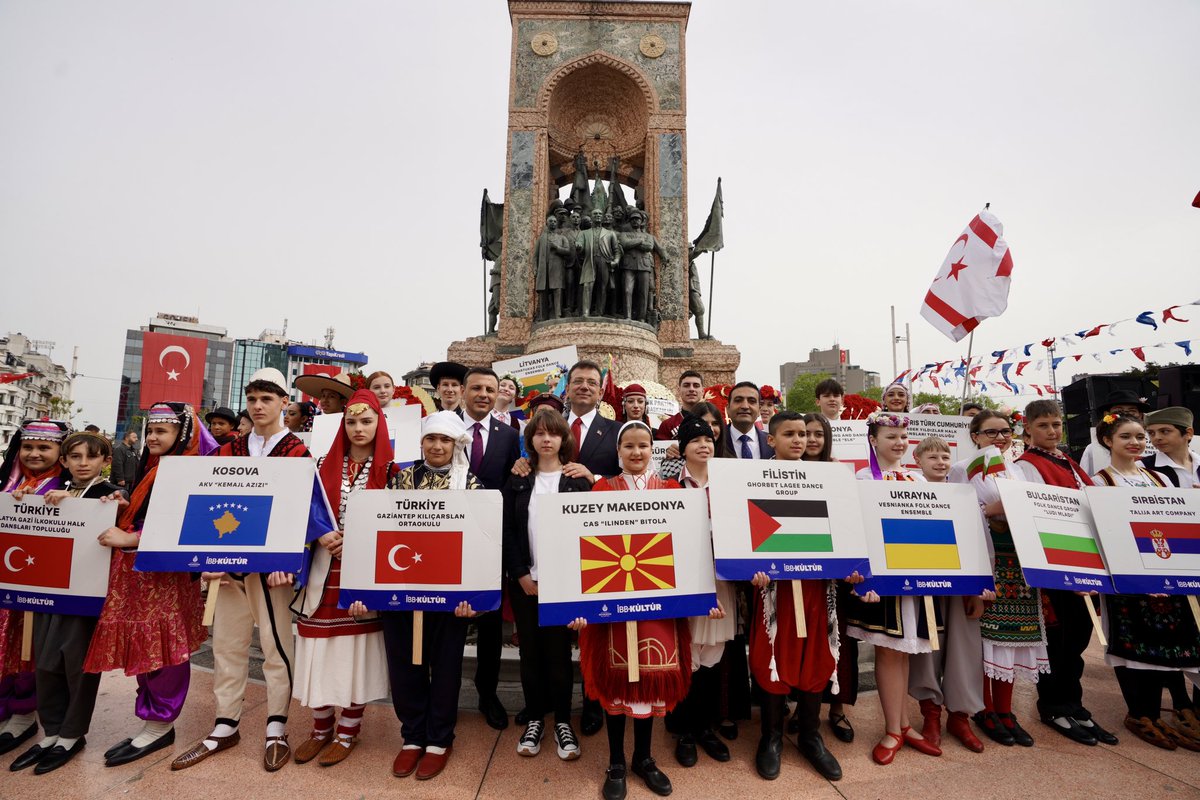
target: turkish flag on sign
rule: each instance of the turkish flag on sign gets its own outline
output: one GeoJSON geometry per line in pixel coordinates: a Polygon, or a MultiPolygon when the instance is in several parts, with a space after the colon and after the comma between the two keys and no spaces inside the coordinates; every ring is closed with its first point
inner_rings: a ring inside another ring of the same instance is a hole
{"type": "Polygon", "coordinates": [[[143,336],[140,401],[140,408],[147,409],[157,402],[171,401],[187,403],[197,407],[201,404],[207,348],[207,340],[203,338],[150,332],[145,332],[143,336]]]}
{"type": "Polygon", "coordinates": [[[960,341],[984,319],[1001,315],[1006,310],[1013,266],[1009,248],[1002,236],[1003,226],[995,216],[984,209],[972,220],[954,243],[926,296],[920,314],[936,328],[954,341],[960,341]]]}
{"type": "Polygon", "coordinates": [[[379,584],[432,584],[449,585],[462,583],[463,537],[462,531],[378,531],[374,580],[379,584]]]}
{"type": "Polygon", "coordinates": [[[66,589],[70,587],[71,563],[74,540],[48,536],[0,532],[0,583],[12,584],[37,588],[66,589]]]}

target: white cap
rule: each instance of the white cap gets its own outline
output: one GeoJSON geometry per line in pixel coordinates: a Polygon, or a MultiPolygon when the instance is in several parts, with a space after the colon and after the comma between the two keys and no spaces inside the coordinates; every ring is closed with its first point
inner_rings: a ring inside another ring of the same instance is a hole
{"type": "Polygon", "coordinates": [[[284,396],[288,396],[287,383],[282,373],[277,369],[269,367],[264,367],[253,373],[250,379],[250,383],[261,381],[273,384],[278,387],[280,391],[284,396]]]}

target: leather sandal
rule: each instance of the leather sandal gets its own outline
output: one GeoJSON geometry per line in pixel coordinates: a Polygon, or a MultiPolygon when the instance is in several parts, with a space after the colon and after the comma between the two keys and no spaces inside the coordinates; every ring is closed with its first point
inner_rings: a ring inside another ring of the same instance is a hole
{"type": "Polygon", "coordinates": [[[287,739],[287,734],[279,736],[270,736],[266,738],[266,746],[263,763],[265,770],[269,772],[277,771],[291,759],[291,749],[287,739]]]}
{"type": "Polygon", "coordinates": [[[1179,748],[1194,752],[1200,752],[1200,741],[1196,741],[1187,736],[1179,730],[1173,727],[1160,718],[1155,720],[1153,724],[1159,730],[1173,743],[1179,748]]]}
{"type": "Polygon", "coordinates": [[[1124,721],[1124,726],[1137,737],[1150,744],[1165,750],[1172,751],[1177,749],[1176,743],[1169,738],[1166,733],[1156,726],[1154,722],[1147,717],[1142,717],[1137,719],[1127,715],[1124,721]]]}
{"type": "Polygon", "coordinates": [[[220,737],[210,736],[205,739],[215,741],[217,746],[211,750],[206,747],[203,740],[199,742],[179,756],[171,764],[171,770],[182,770],[198,764],[212,755],[232,747],[240,742],[240,731],[235,730],[232,734],[226,737],[220,737]]]}
{"type": "Polygon", "coordinates": [[[320,766],[325,767],[333,766],[340,763],[347,758],[356,745],[358,740],[356,736],[337,735],[333,740],[330,746],[326,748],[318,762],[320,766]]]}
{"type": "Polygon", "coordinates": [[[315,730],[311,732],[309,738],[296,748],[292,759],[298,764],[304,764],[317,757],[332,741],[334,736],[333,729],[319,732],[315,730]]]}

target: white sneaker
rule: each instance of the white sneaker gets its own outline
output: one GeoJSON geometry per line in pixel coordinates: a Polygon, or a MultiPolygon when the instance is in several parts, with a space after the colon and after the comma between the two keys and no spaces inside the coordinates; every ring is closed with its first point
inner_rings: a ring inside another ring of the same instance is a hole
{"type": "Polygon", "coordinates": [[[558,723],[554,726],[558,757],[565,761],[578,759],[582,753],[574,731],[569,723],[558,723]]]}
{"type": "Polygon", "coordinates": [[[520,755],[530,757],[536,756],[539,752],[544,730],[544,724],[542,720],[538,719],[528,722],[524,733],[518,743],[516,752],[520,755]]]}

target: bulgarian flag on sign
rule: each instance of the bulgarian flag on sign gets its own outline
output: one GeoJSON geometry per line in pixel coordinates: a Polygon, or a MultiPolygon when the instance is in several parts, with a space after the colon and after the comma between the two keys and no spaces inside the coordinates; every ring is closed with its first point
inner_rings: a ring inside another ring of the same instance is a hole
{"type": "Polygon", "coordinates": [[[983,478],[1004,472],[1005,466],[1003,456],[995,446],[987,446],[968,464],[967,473],[968,479],[983,478]]]}
{"type": "Polygon", "coordinates": [[[983,319],[998,316],[1006,310],[1013,266],[1009,248],[1002,236],[1003,227],[997,218],[985,209],[978,214],[955,241],[925,297],[921,311],[922,316],[946,336],[956,342],[968,335],[983,319]]]}

